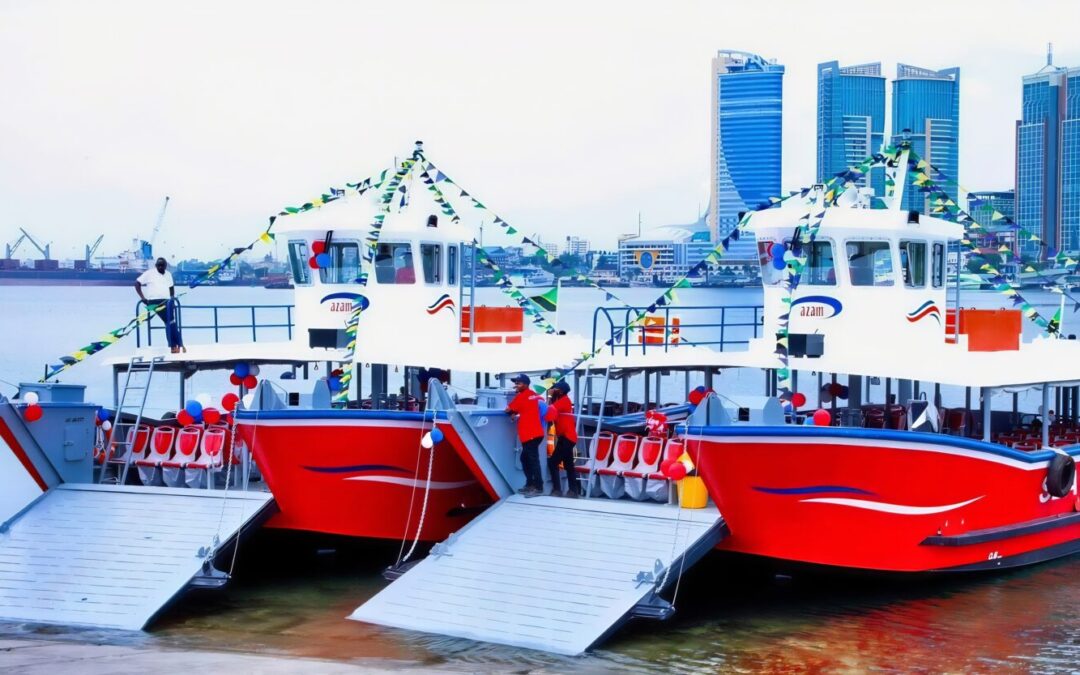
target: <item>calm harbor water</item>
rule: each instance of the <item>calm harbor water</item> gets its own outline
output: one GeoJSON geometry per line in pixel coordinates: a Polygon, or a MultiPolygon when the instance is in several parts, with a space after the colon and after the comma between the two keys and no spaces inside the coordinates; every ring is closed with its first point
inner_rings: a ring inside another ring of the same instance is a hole
{"type": "MultiPolygon", "coordinates": [[[[897,581],[800,576],[785,578],[714,555],[689,573],[680,586],[675,619],[665,623],[632,623],[598,650],[580,658],[566,658],[454,639],[404,633],[344,620],[346,615],[385,585],[379,572],[397,556],[398,545],[366,545],[262,532],[240,550],[235,581],[223,591],[189,595],[168,611],[149,633],[118,633],[0,624],[0,635],[44,635],[73,640],[176,648],[254,652],[333,659],[382,668],[428,665],[459,671],[636,672],[784,672],[801,671],[864,672],[1080,672],[1080,556],[1010,573],[974,577],[897,581]]],[[[125,288],[32,287],[0,286],[0,314],[6,329],[0,337],[0,380],[12,382],[40,377],[43,365],[129,319],[133,308],[133,290],[125,288]]],[[[288,303],[289,292],[240,288],[205,288],[188,296],[187,303],[288,303]]],[[[590,333],[595,295],[581,289],[564,289],[562,328],[590,333]]],[[[688,289],[679,293],[686,304],[757,304],[760,290],[688,289]]],[[[108,370],[91,361],[72,370],[66,381],[87,384],[90,399],[105,402],[112,398],[108,370]]],[[[965,293],[964,306],[1001,306],[998,295],[965,293]]],[[[760,387],[760,377],[729,378],[724,383],[739,390],[760,387]]],[[[642,303],[656,294],[652,289],[622,289],[620,296],[642,303]]],[[[665,396],[678,397],[685,384],[680,377],[665,379],[665,396]]],[[[1028,294],[1044,304],[1056,304],[1054,295],[1028,294]]]]}

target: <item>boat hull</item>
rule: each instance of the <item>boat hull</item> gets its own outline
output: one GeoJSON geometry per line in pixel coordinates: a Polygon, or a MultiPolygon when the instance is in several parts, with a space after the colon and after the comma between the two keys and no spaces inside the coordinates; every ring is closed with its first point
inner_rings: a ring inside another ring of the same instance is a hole
{"type": "Polygon", "coordinates": [[[262,474],[275,497],[280,511],[267,525],[271,527],[374,539],[418,538],[422,541],[442,541],[493,502],[451,445],[459,440],[444,419],[439,425],[447,438],[430,450],[420,447],[421,436],[433,427],[430,414],[425,422],[420,413],[358,410],[329,410],[325,411],[270,411],[242,413],[237,418],[238,435],[250,449],[262,474]]]}
{"type": "Polygon", "coordinates": [[[1080,551],[1080,516],[1075,483],[1067,496],[1058,499],[1047,494],[1045,482],[1052,452],[1026,453],[974,440],[916,432],[818,427],[692,427],[687,430],[688,449],[710,493],[732,530],[720,549],[779,560],[852,569],[903,573],[969,571],[1015,567],[1080,551]]]}

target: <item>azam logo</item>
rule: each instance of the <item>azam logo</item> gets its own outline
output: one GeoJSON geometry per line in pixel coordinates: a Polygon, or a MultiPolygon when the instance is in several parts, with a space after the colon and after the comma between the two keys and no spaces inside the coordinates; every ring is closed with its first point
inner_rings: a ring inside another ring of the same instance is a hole
{"type": "Polygon", "coordinates": [[[447,294],[443,294],[431,305],[426,308],[427,313],[430,315],[434,315],[444,309],[449,308],[451,314],[456,314],[455,309],[455,304],[451,297],[447,294]]]}
{"type": "Polygon", "coordinates": [[[791,304],[791,308],[792,314],[802,317],[825,318],[831,318],[837,316],[842,310],[842,303],[837,299],[829,296],[819,295],[811,295],[794,300],[791,304]],[[802,305],[796,314],[795,307],[802,305]]]}
{"type": "Polygon", "coordinates": [[[932,300],[928,300],[918,308],[906,315],[907,320],[912,323],[917,322],[928,316],[932,316],[939,324],[941,323],[940,310],[932,300]]]}

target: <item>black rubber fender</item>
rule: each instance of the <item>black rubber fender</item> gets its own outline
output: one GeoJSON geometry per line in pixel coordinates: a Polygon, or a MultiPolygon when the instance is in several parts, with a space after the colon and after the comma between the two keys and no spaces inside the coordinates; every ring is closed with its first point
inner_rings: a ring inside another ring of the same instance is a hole
{"type": "Polygon", "coordinates": [[[1058,498],[1065,497],[1072,490],[1076,475],[1075,460],[1069,455],[1062,453],[1056,453],[1050,461],[1048,467],[1046,481],[1047,492],[1052,496],[1058,498]]]}

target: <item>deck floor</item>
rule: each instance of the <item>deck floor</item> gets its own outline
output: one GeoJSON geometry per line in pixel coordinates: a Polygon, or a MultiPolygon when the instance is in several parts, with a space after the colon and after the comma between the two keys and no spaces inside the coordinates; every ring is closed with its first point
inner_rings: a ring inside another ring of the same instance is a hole
{"type": "Polygon", "coordinates": [[[226,543],[247,523],[264,511],[273,499],[271,493],[230,490],[226,500],[222,491],[126,486],[64,484],[53,489],[15,521],[7,532],[0,535],[0,620],[140,630],[201,571],[200,548],[211,546],[216,535],[226,543]]]}
{"type": "Polygon", "coordinates": [[[653,584],[634,581],[640,571],[652,572],[657,560],[665,567],[675,562],[670,578],[674,581],[680,556],[697,547],[699,555],[719,541],[722,520],[715,507],[697,510],[626,501],[512,496],[495,505],[450,540],[446,555],[431,555],[359,608],[349,618],[382,625],[569,654],[580,654],[626,619],[630,610],[651,591],[653,584]]]}

